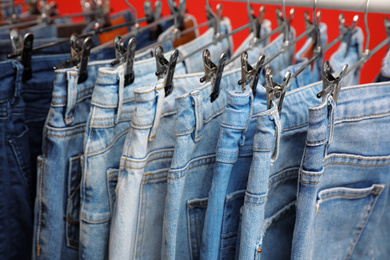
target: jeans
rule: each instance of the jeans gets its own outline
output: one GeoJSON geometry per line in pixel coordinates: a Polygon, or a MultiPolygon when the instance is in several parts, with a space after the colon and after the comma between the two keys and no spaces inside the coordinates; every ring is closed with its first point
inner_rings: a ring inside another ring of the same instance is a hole
{"type": "MultiPolygon", "coordinates": [[[[112,209],[115,202],[115,191],[119,168],[119,164],[126,135],[131,125],[131,119],[135,108],[134,91],[137,87],[150,86],[156,81],[155,70],[155,58],[134,62],[135,81],[130,85],[124,86],[123,66],[114,69],[110,68],[100,69],[91,100],[92,105],[87,124],[84,141],[83,172],[81,190],[81,205],[80,246],[79,253],[80,259],[106,259],[108,255],[109,235],[112,209]]],[[[185,74],[184,64],[176,64],[175,75],[185,74]]]]}
{"type": "Polygon", "coordinates": [[[390,97],[390,86],[388,82],[347,87],[341,90],[337,103],[328,95],[321,104],[309,109],[309,123],[306,140],[306,144],[299,172],[299,179],[296,208],[296,218],[291,259],[386,259],[390,253],[390,237],[388,233],[390,222],[389,212],[390,202],[388,198],[390,179],[390,141],[387,129],[390,122],[390,107],[388,101],[390,97]]]}
{"type": "MultiPolygon", "coordinates": [[[[197,49],[212,41],[215,29],[211,28],[197,38],[177,48],[179,50],[180,54],[179,58],[187,55],[191,53],[197,49]]],[[[232,54],[233,46],[232,36],[225,38],[214,45],[213,44],[207,47],[210,52],[211,60],[217,65],[220,57],[223,52],[226,52],[229,56],[232,54]]],[[[188,73],[202,72],[204,71],[203,58],[202,56],[203,50],[201,50],[187,58],[184,62],[188,73]]],[[[224,18],[220,23],[220,33],[225,34],[231,32],[231,24],[229,18],[224,18]]]]}
{"type": "Polygon", "coordinates": [[[9,60],[0,63],[0,79],[2,83],[0,90],[0,163],[1,167],[0,190],[0,254],[2,259],[28,259],[31,254],[31,246],[33,215],[33,200],[31,195],[32,183],[30,172],[29,144],[27,134],[28,130],[24,115],[25,104],[21,97],[22,87],[21,81],[22,81],[23,66],[18,62],[14,60],[9,60]]]}
{"type": "Polygon", "coordinates": [[[87,118],[90,110],[92,93],[99,67],[108,66],[105,62],[89,63],[88,70],[88,79],[81,84],[77,84],[78,72],[76,68],[56,70],[51,105],[44,127],[43,134],[42,155],[38,157],[37,194],[35,204],[34,238],[33,245],[33,259],[78,259],[79,234],[80,188],[81,171],[80,158],[84,151],[83,141],[87,118]]]}
{"type": "Polygon", "coordinates": [[[390,48],[382,62],[382,67],[380,73],[375,81],[376,82],[390,81],[390,48]]]}
{"type": "Polygon", "coordinates": [[[110,259],[160,259],[161,255],[163,218],[165,201],[167,175],[170,165],[175,145],[175,134],[171,129],[176,120],[175,105],[175,98],[195,89],[201,85],[199,81],[200,74],[193,74],[189,75],[177,76],[173,80],[174,87],[173,92],[166,98],[162,81],[148,87],[135,89],[135,110],[132,120],[130,129],[127,135],[121,159],[120,171],[116,193],[117,197],[110,234],[110,259]]]}
{"type": "MultiPolygon", "coordinates": [[[[252,65],[256,64],[257,61],[261,53],[260,52],[263,48],[269,44],[270,40],[270,38],[268,38],[264,41],[260,42],[258,46],[253,46],[251,45],[254,38],[254,34],[253,32],[249,34],[249,35],[235,51],[233,55],[233,56],[240,55],[246,50],[248,54],[248,63],[252,65]]],[[[263,20],[260,33],[260,37],[270,32],[271,30],[271,21],[267,20],[263,20]]],[[[241,66],[241,56],[237,56],[237,57],[233,62],[233,68],[240,68],[241,66]]]]}
{"type": "MultiPolygon", "coordinates": [[[[341,42],[339,47],[337,51],[332,54],[330,58],[331,71],[335,72],[338,76],[345,64],[347,64],[350,68],[354,64],[361,58],[361,54],[363,50],[363,44],[364,36],[361,27],[357,27],[353,30],[350,43],[348,45],[348,41],[350,33],[347,34],[341,42]]],[[[343,79],[343,86],[351,86],[360,84],[359,83],[361,67],[358,67],[343,79]]]]}
{"type": "MultiPolygon", "coordinates": [[[[252,110],[247,106],[254,101],[248,91],[241,93],[235,92],[229,94],[227,107],[223,115],[218,144],[216,151],[216,162],[210,191],[208,199],[208,209],[205,216],[202,238],[201,253],[201,259],[227,259],[234,258],[235,254],[239,220],[240,215],[239,210],[243,203],[245,189],[251,161],[251,149],[239,149],[238,143],[243,142],[240,137],[245,135],[245,131],[248,121],[242,118],[249,118],[252,110]]],[[[285,68],[285,64],[291,64],[292,60],[293,50],[277,57],[270,65],[273,69],[276,75],[285,68]]],[[[264,53],[269,57],[274,55],[280,48],[283,42],[283,36],[280,36],[259,52],[264,53]]],[[[259,90],[264,99],[266,94],[262,86],[259,90]]],[[[261,84],[265,84],[265,78],[261,74],[260,81],[261,84]]],[[[245,142],[248,143],[248,139],[254,139],[249,136],[245,142]]],[[[234,81],[230,84],[237,84],[234,81]]],[[[252,136],[255,132],[251,132],[252,136]]]]}

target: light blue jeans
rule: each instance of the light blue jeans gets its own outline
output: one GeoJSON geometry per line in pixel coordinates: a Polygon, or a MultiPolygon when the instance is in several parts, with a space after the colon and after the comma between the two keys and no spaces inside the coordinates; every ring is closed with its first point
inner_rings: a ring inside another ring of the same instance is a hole
{"type": "MultiPolygon", "coordinates": [[[[123,65],[113,68],[100,68],[91,100],[91,105],[84,138],[83,171],[81,189],[80,242],[79,255],[80,259],[107,259],[108,255],[109,235],[112,209],[115,201],[115,189],[118,176],[120,159],[127,132],[130,128],[132,116],[135,109],[134,90],[138,87],[151,85],[156,81],[155,70],[155,58],[134,62],[135,81],[128,86],[124,86],[124,69],[123,65]]],[[[179,75],[185,73],[184,65],[181,63],[176,65],[175,74],[179,75]]]]}
{"type": "Polygon", "coordinates": [[[305,148],[299,173],[299,180],[296,210],[296,218],[291,259],[387,259],[390,254],[390,237],[388,233],[390,222],[389,212],[390,202],[388,198],[390,179],[390,138],[388,134],[388,127],[390,123],[390,86],[388,82],[343,88],[336,103],[331,96],[327,96],[322,103],[309,109],[309,122],[305,148]]]}

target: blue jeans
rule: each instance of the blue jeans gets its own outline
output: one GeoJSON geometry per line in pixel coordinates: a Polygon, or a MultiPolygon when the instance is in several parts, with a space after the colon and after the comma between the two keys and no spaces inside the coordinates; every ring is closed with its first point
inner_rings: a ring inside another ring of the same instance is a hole
{"type": "MultiPolygon", "coordinates": [[[[208,43],[212,41],[214,33],[214,29],[211,28],[197,38],[177,48],[179,50],[180,54],[179,58],[185,56],[208,43]]],[[[215,44],[207,47],[210,52],[211,60],[217,65],[220,57],[223,52],[226,52],[229,57],[232,53],[233,46],[232,37],[227,37],[215,44]]],[[[185,65],[187,70],[187,73],[204,72],[203,58],[202,57],[203,50],[202,50],[184,60],[185,65]]],[[[231,24],[229,18],[224,18],[220,24],[220,31],[222,35],[231,31],[231,24]]]]}
{"type": "Polygon", "coordinates": [[[87,119],[91,104],[91,96],[99,68],[110,65],[99,62],[88,64],[88,79],[83,83],[77,85],[78,74],[76,68],[56,70],[50,108],[43,131],[42,155],[38,157],[37,194],[35,204],[35,213],[33,251],[33,259],[78,259],[79,233],[80,187],[81,172],[80,157],[84,152],[83,141],[87,119]]]}
{"type": "Polygon", "coordinates": [[[29,144],[27,134],[28,130],[24,116],[25,104],[21,97],[22,87],[21,81],[22,79],[23,67],[20,63],[14,60],[9,60],[0,63],[0,79],[2,84],[0,90],[0,161],[1,167],[0,190],[0,254],[2,259],[28,259],[31,254],[31,246],[33,215],[33,200],[31,196],[32,182],[30,171],[29,144]]]}
{"type": "Polygon", "coordinates": [[[300,169],[296,209],[296,218],[291,259],[386,259],[390,254],[390,237],[387,231],[390,226],[389,210],[390,202],[388,198],[390,179],[390,141],[387,129],[390,122],[390,107],[388,101],[390,97],[390,86],[387,81],[383,83],[346,87],[341,90],[337,103],[333,100],[332,96],[327,96],[321,104],[309,109],[309,123],[305,148],[300,169]]]}
{"type": "MultiPolygon", "coordinates": [[[[353,30],[350,43],[348,49],[348,43],[346,39],[351,33],[347,34],[341,42],[338,50],[331,55],[330,60],[331,70],[339,74],[346,63],[350,67],[358,61],[361,56],[363,50],[363,46],[364,36],[361,27],[357,27],[353,30]]],[[[351,86],[359,84],[360,74],[361,68],[359,67],[353,71],[343,79],[343,86],[351,86]]]]}
{"type": "Polygon", "coordinates": [[[302,86],[287,93],[283,105],[280,117],[274,104],[271,109],[266,110],[265,100],[261,100],[261,95],[257,93],[253,105],[253,117],[245,135],[245,146],[241,146],[240,150],[254,151],[251,163],[245,194],[244,204],[241,210],[242,217],[239,246],[239,259],[288,259],[291,251],[291,242],[295,216],[294,205],[296,193],[296,182],[300,160],[302,156],[307,125],[307,109],[312,105],[316,105],[321,101],[315,96],[321,89],[321,83],[315,83],[304,87],[302,86]],[[276,240],[278,246],[275,246],[276,240]]]}
{"type": "MultiPolygon", "coordinates": [[[[236,246],[236,242],[238,230],[239,210],[243,203],[245,189],[251,158],[247,153],[252,154],[251,149],[239,149],[240,138],[245,135],[244,133],[247,128],[248,120],[242,119],[250,117],[251,109],[249,104],[253,102],[253,100],[247,91],[243,93],[236,92],[229,94],[228,104],[223,116],[216,154],[216,164],[213,175],[214,175],[208,200],[208,210],[205,216],[202,239],[201,256],[202,259],[216,259],[219,257],[223,259],[234,258],[236,246]]],[[[290,51],[277,57],[270,65],[273,69],[276,75],[285,68],[285,64],[292,64],[293,47],[290,51]]],[[[281,48],[283,41],[283,36],[279,36],[263,49],[257,52],[266,54],[267,58],[273,55],[281,48]]],[[[261,86],[259,90],[264,99],[265,93],[263,87],[261,86]]],[[[260,78],[260,83],[264,84],[265,79],[262,74],[260,78]]],[[[230,84],[237,84],[234,81],[230,84]]]]}
{"type": "Polygon", "coordinates": [[[382,67],[380,73],[375,81],[376,82],[390,81],[390,48],[382,62],[382,67]]]}
{"type": "MultiPolygon", "coordinates": [[[[92,105],[88,119],[84,141],[83,172],[81,190],[81,206],[80,245],[79,254],[80,259],[106,259],[108,255],[109,235],[112,209],[115,202],[115,189],[118,176],[120,159],[126,135],[131,125],[131,119],[135,110],[134,89],[152,84],[156,81],[155,70],[155,58],[146,60],[136,61],[134,65],[135,80],[130,86],[124,86],[123,65],[116,68],[105,68],[100,70],[96,82],[91,101],[92,105]]],[[[184,64],[176,64],[175,75],[185,74],[184,64]]]]}

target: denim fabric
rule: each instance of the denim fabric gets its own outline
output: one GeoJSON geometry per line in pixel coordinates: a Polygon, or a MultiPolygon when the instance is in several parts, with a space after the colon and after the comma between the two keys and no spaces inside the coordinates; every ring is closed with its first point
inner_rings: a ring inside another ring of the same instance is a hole
{"type": "MultiPolygon", "coordinates": [[[[215,259],[219,258],[224,259],[234,258],[236,246],[236,242],[238,230],[239,210],[243,203],[244,195],[251,159],[244,151],[238,153],[240,139],[247,127],[247,121],[238,118],[249,117],[252,110],[247,107],[252,102],[248,90],[243,93],[230,93],[228,101],[227,109],[224,113],[221,125],[221,131],[216,152],[216,164],[208,201],[209,209],[206,213],[204,223],[202,239],[201,256],[202,259],[215,259]]],[[[284,54],[282,54],[271,63],[275,73],[284,69],[286,64],[291,64],[292,60],[293,50],[284,54]]],[[[260,51],[268,56],[274,55],[280,48],[283,42],[283,36],[280,36],[260,51]]],[[[259,81],[264,84],[265,79],[262,74],[259,81]]],[[[265,92],[261,86],[260,92],[265,97],[265,92]]]]}
{"type": "Polygon", "coordinates": [[[0,80],[2,84],[0,90],[0,163],[1,167],[0,190],[0,255],[2,259],[28,259],[31,254],[31,247],[33,216],[33,204],[30,192],[32,183],[30,172],[29,147],[27,136],[27,128],[24,115],[25,105],[21,97],[22,85],[21,83],[23,70],[23,66],[18,62],[14,60],[9,60],[0,63],[0,80]]]}
{"type": "Polygon", "coordinates": [[[0,6],[3,19],[5,17],[9,17],[13,15],[14,14],[18,15],[22,14],[22,5],[16,5],[14,10],[12,6],[9,7],[4,7],[4,5],[8,5],[11,4],[11,1],[4,1],[3,3],[2,1],[2,6],[0,6]]]}
{"type": "MultiPolygon", "coordinates": [[[[304,86],[320,80],[322,79],[322,71],[323,57],[319,57],[314,63],[299,74],[296,78],[292,80],[289,86],[289,90],[292,90],[302,86],[304,86]]],[[[314,39],[311,37],[306,40],[306,41],[300,50],[296,53],[295,58],[296,64],[290,66],[283,70],[279,76],[284,77],[287,71],[290,70],[292,74],[293,74],[303,66],[309,59],[302,55],[309,50],[313,44],[314,39]]],[[[328,38],[327,35],[327,25],[321,22],[319,25],[321,36],[321,46],[324,47],[327,43],[328,38]]]]}
{"type": "Polygon", "coordinates": [[[110,237],[110,259],[161,259],[161,254],[164,207],[165,203],[167,175],[175,146],[175,136],[172,127],[175,123],[176,118],[175,107],[175,98],[202,85],[199,81],[201,74],[193,74],[189,75],[177,76],[173,80],[174,86],[173,92],[169,96],[165,97],[163,86],[164,82],[160,81],[152,86],[135,89],[135,110],[132,120],[130,129],[127,135],[121,160],[119,179],[117,187],[117,200],[114,211],[110,237]]]}
{"type": "MultiPolygon", "coordinates": [[[[319,82],[304,87],[300,87],[287,93],[283,105],[280,117],[275,106],[266,111],[265,99],[258,93],[253,104],[253,115],[245,136],[245,146],[240,146],[240,151],[254,151],[246,189],[244,203],[241,210],[242,218],[238,259],[288,259],[291,251],[291,245],[295,216],[294,205],[296,193],[296,180],[303,151],[308,119],[307,109],[311,106],[321,102],[316,96],[322,86],[319,82]]],[[[244,157],[244,153],[238,155],[244,157]]]]}
{"type": "Polygon", "coordinates": [[[375,82],[379,82],[390,81],[390,48],[387,53],[382,62],[382,67],[380,73],[375,81],[375,82]]]}
{"type": "MultiPolygon", "coordinates": [[[[350,42],[348,46],[348,38],[350,34],[349,32],[341,42],[339,47],[337,51],[331,55],[330,60],[331,70],[337,74],[338,76],[345,64],[348,64],[349,67],[356,63],[360,58],[363,50],[363,46],[364,36],[361,27],[357,27],[353,30],[350,42]],[[349,48],[346,47],[349,46],[349,48]]],[[[359,84],[361,66],[353,71],[343,79],[343,86],[350,86],[359,84]]]]}
{"type": "MultiPolygon", "coordinates": [[[[213,39],[214,31],[213,27],[207,30],[207,31],[197,38],[177,48],[180,52],[180,57],[183,57],[208,43],[210,43],[213,39]]],[[[210,50],[211,60],[217,65],[222,52],[227,52],[229,57],[233,52],[233,42],[231,36],[220,41],[214,45],[212,44],[206,48],[210,50]]],[[[202,50],[197,53],[187,58],[184,62],[188,73],[203,72],[204,70],[203,60],[202,56],[203,50],[202,50]]],[[[220,30],[221,34],[225,34],[231,32],[231,24],[229,18],[224,18],[220,23],[220,30]]]]}
{"type": "Polygon", "coordinates": [[[81,168],[80,163],[80,157],[83,152],[83,141],[87,118],[90,109],[92,92],[97,76],[98,68],[104,66],[110,66],[103,62],[91,62],[88,67],[88,79],[83,83],[77,85],[78,73],[76,68],[56,70],[50,109],[44,127],[43,134],[42,155],[38,157],[37,193],[35,204],[34,238],[33,245],[33,259],[78,259],[80,191],[81,168]]]}
{"type": "MultiPolygon", "coordinates": [[[[268,45],[270,41],[270,37],[265,40],[259,43],[259,45],[255,47],[251,47],[252,42],[254,38],[254,33],[250,33],[249,35],[234,52],[233,56],[238,55],[240,55],[243,51],[247,50],[248,56],[248,63],[251,64],[256,64],[257,61],[261,53],[262,48],[264,48],[264,46],[268,45]]],[[[271,32],[271,21],[267,20],[263,20],[260,32],[260,37],[270,32],[271,32]]],[[[236,68],[240,68],[241,66],[241,59],[242,58],[238,57],[234,60],[233,65],[234,63],[233,67],[236,68]]]]}
{"type": "MultiPolygon", "coordinates": [[[[57,27],[55,24],[49,25],[45,23],[41,23],[36,25],[26,28],[28,29],[23,29],[19,30],[23,38],[25,34],[29,32],[33,34],[34,35],[34,39],[51,38],[58,38],[57,27]]],[[[10,29],[1,29],[0,27],[0,40],[9,40],[10,29]]]]}
{"type": "Polygon", "coordinates": [[[390,179],[390,140],[387,129],[390,123],[390,106],[388,101],[390,97],[390,86],[388,82],[342,88],[336,105],[331,95],[327,96],[321,104],[309,109],[309,123],[304,154],[299,172],[299,179],[296,209],[296,218],[291,259],[386,259],[390,254],[390,237],[388,233],[390,222],[389,212],[390,202],[388,198],[390,179]]]}
{"type": "MultiPolygon", "coordinates": [[[[79,255],[80,259],[107,259],[108,255],[109,233],[112,208],[115,201],[115,189],[116,185],[115,178],[111,178],[110,171],[118,174],[119,164],[126,135],[129,129],[133,112],[135,108],[134,97],[134,88],[151,85],[156,81],[155,70],[155,58],[134,62],[135,81],[130,86],[124,86],[124,69],[122,65],[117,68],[104,68],[100,69],[92,97],[92,107],[89,115],[84,142],[83,170],[81,192],[81,207],[80,244],[79,255]]],[[[175,75],[185,74],[184,64],[176,64],[175,75]]]]}
{"type": "MultiPolygon", "coordinates": [[[[147,29],[143,31],[135,36],[137,40],[137,50],[145,47],[156,42],[158,40],[156,39],[150,38],[150,34],[151,30],[149,29],[147,29]]],[[[163,32],[167,30],[172,26],[173,21],[171,20],[164,22],[159,24],[158,26],[160,26],[160,30],[163,32]]],[[[172,44],[173,43],[168,41],[168,42],[162,44],[163,47],[165,51],[170,51],[174,49],[172,44]]]]}

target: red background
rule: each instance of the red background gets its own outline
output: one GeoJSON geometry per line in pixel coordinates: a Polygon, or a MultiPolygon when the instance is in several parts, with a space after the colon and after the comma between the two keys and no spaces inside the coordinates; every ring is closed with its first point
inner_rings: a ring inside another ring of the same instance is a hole
{"type": "MultiPolygon", "coordinates": [[[[215,6],[221,2],[223,6],[223,15],[229,17],[232,23],[233,30],[234,29],[246,24],[248,21],[246,9],[246,3],[242,2],[209,1],[211,6],[215,11],[215,6]]],[[[385,39],[386,35],[384,27],[384,19],[386,15],[380,14],[368,14],[368,23],[371,35],[370,40],[370,49],[372,49],[383,40],[385,39]]],[[[378,52],[364,65],[361,76],[361,83],[368,83],[372,82],[379,72],[382,64],[382,60],[386,53],[386,46],[378,52]]],[[[322,10],[322,16],[321,21],[328,25],[328,43],[339,35],[338,22],[338,16],[342,11],[334,10],[322,10]]],[[[206,22],[205,5],[204,0],[187,0],[186,10],[197,18],[198,23],[206,22]]],[[[60,14],[68,14],[81,12],[80,0],[56,0],[60,14]]],[[[292,25],[296,30],[297,36],[305,30],[303,14],[306,9],[312,15],[312,10],[308,8],[295,8],[295,14],[292,25]]],[[[276,6],[265,5],[266,9],[266,19],[271,20],[273,29],[276,28],[275,10],[276,6]]],[[[129,8],[123,0],[111,0],[111,7],[114,12],[129,8]]],[[[238,47],[241,42],[245,39],[248,34],[249,30],[247,29],[233,36],[234,46],[238,47]]],[[[143,5],[145,1],[136,0],[134,1],[128,0],[136,9],[138,13],[138,17],[144,17],[143,5]]],[[[344,11],[347,26],[351,24],[352,18],[356,13],[344,11]]],[[[364,25],[364,13],[359,13],[359,25],[365,33],[364,25]]],[[[170,13],[167,2],[163,1],[163,15],[169,15],[170,13]]],[[[325,54],[325,58],[329,58],[330,54],[337,50],[338,44],[337,44],[325,54]]],[[[252,4],[256,13],[261,5],[259,4],[252,4]]],[[[305,40],[301,40],[297,45],[297,51],[305,40]]],[[[203,27],[200,31],[202,34],[208,27],[203,27]]],[[[287,7],[285,12],[289,13],[290,7],[287,7]]],[[[150,1],[154,4],[155,0],[150,1]]]]}

